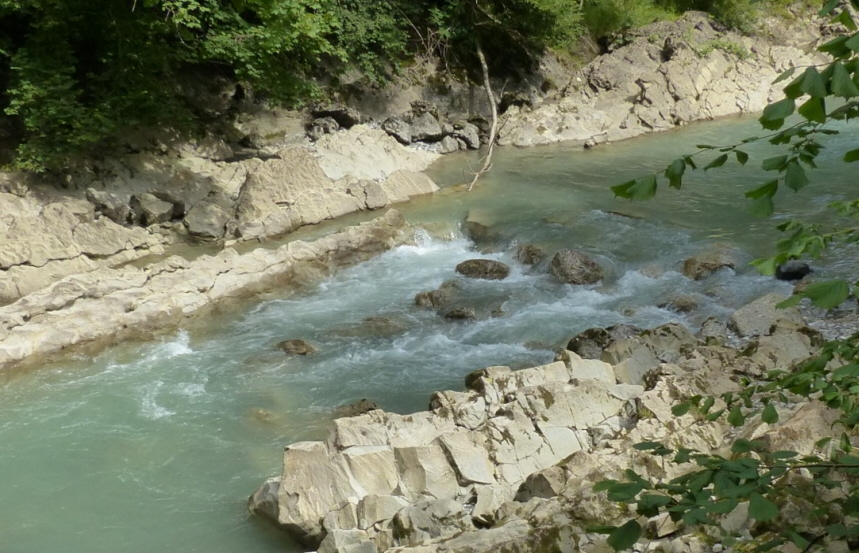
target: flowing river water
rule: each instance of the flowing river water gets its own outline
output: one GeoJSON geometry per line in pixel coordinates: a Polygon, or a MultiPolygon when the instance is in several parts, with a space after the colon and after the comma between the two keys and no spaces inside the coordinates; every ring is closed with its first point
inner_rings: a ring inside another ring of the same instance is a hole
{"type": "MultiPolygon", "coordinates": [[[[386,409],[405,413],[425,408],[434,390],[462,388],[463,376],[471,370],[495,364],[523,367],[551,361],[553,348],[583,329],[623,322],[648,327],[675,320],[695,326],[710,315],[725,319],[734,308],[769,291],[790,292],[790,286],[741,267],[695,282],[678,273],[681,260],[711,244],[723,241],[737,247],[750,259],[770,253],[776,221],[754,219],[743,210],[742,193],[765,181],[762,171],[733,167],[689,174],[682,192],[661,190],[655,202],[634,203],[613,199],[609,186],[662,167],[699,143],[722,144],[758,131],[753,119],[736,119],[696,125],[683,130],[582,151],[562,145],[497,151],[493,169],[471,193],[452,188],[400,208],[409,220],[428,229],[416,246],[401,247],[301,291],[288,291],[248,303],[243,310],[212,318],[202,330],[176,332],[157,342],[123,344],[92,358],[81,356],[37,369],[0,374],[0,550],[4,553],[196,552],[215,553],[295,552],[301,549],[283,534],[247,516],[245,499],[264,479],[278,473],[282,446],[294,441],[321,438],[336,406],[367,397],[386,409]],[[512,275],[504,281],[465,282],[466,291],[503,315],[473,322],[453,322],[413,305],[414,295],[455,277],[455,264],[472,257],[489,257],[512,265],[512,275]],[[536,243],[549,250],[570,246],[587,251],[608,269],[605,281],[592,286],[557,285],[540,266],[533,270],[514,261],[515,243],[536,243]],[[470,210],[491,224],[497,235],[484,255],[461,234],[459,224],[470,210]],[[304,338],[318,346],[318,354],[289,358],[272,345],[286,338],[304,338]],[[688,315],[657,307],[679,292],[696,300],[700,308],[688,315]],[[365,330],[364,318],[382,316],[392,323],[382,333],[365,330]]],[[[832,138],[808,189],[783,197],[778,205],[794,215],[822,218],[826,203],[848,195],[855,176],[839,159],[855,135],[832,138]]],[[[431,172],[444,185],[463,181],[462,167],[476,158],[464,154],[445,157],[431,172]]],[[[855,273],[855,252],[841,250],[817,265],[824,276],[855,273]]],[[[751,153],[766,157],[767,148],[755,147],[751,153]]]]}

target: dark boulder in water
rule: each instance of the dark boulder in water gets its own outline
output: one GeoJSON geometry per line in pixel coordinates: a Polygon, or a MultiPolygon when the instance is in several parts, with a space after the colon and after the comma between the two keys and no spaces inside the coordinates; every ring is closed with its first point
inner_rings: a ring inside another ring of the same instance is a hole
{"type": "Polygon", "coordinates": [[[292,339],[288,340],[285,340],[276,344],[276,347],[282,350],[287,354],[300,355],[304,356],[305,355],[311,354],[316,352],[316,348],[307,341],[299,339],[292,339]]]}
{"type": "Polygon", "coordinates": [[[568,249],[557,252],[552,260],[550,271],[556,278],[562,282],[576,285],[585,284],[592,284],[597,282],[603,278],[603,270],[601,266],[580,251],[568,249]]]}
{"type": "Polygon", "coordinates": [[[812,270],[807,263],[795,260],[792,260],[777,266],[775,275],[777,279],[786,281],[799,280],[812,272],[812,270]]]}
{"type": "Polygon", "coordinates": [[[456,266],[456,272],[470,278],[493,280],[501,280],[507,277],[510,272],[510,268],[505,264],[497,261],[486,259],[473,259],[462,262],[456,266]]]}

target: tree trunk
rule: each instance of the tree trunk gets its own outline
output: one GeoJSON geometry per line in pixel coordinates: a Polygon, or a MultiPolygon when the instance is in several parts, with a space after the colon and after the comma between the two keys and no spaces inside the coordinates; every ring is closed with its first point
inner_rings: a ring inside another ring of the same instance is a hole
{"type": "Polygon", "coordinates": [[[495,97],[491,88],[488,67],[480,42],[478,40],[476,50],[482,69],[484,82],[484,86],[490,106],[492,115],[490,132],[488,142],[488,151],[486,155],[483,159],[483,165],[481,169],[474,174],[473,179],[469,185],[468,190],[470,191],[481,176],[491,169],[493,152],[496,139],[497,127],[497,110],[495,97]]]}

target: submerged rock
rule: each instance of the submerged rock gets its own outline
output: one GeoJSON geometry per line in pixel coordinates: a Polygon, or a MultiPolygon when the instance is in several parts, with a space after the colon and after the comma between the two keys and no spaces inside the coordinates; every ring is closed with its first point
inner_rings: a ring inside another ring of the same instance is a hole
{"type": "Polygon", "coordinates": [[[812,272],[813,272],[807,263],[795,260],[792,260],[778,265],[776,269],[775,276],[778,280],[792,281],[793,280],[800,280],[812,272]]]}
{"type": "Polygon", "coordinates": [[[700,280],[722,268],[736,268],[737,264],[737,260],[730,247],[724,244],[718,244],[709,250],[688,258],[684,260],[681,271],[683,275],[694,280],[700,280]]]}
{"type": "Polygon", "coordinates": [[[404,332],[408,329],[408,325],[403,320],[395,319],[383,316],[373,316],[365,318],[360,322],[353,326],[333,330],[331,333],[343,337],[373,337],[392,336],[404,332]]]}
{"type": "Polygon", "coordinates": [[[564,283],[579,285],[582,284],[592,284],[597,282],[603,278],[603,271],[602,267],[585,254],[577,250],[568,249],[557,252],[552,259],[551,268],[551,273],[559,280],[564,283]]]}
{"type": "Polygon", "coordinates": [[[524,265],[535,265],[542,261],[545,257],[545,251],[539,246],[532,244],[523,244],[518,247],[516,253],[516,259],[524,265]]]}
{"type": "Polygon", "coordinates": [[[510,272],[510,267],[502,262],[485,259],[473,259],[459,263],[456,267],[456,272],[470,278],[493,280],[501,280],[506,278],[510,272]]]}
{"type": "Polygon", "coordinates": [[[658,303],[657,307],[681,313],[688,313],[696,310],[699,306],[697,299],[693,296],[682,294],[677,294],[672,296],[665,301],[658,303]]]}
{"type": "Polygon", "coordinates": [[[274,346],[289,354],[305,356],[316,352],[317,350],[314,346],[305,340],[297,339],[290,339],[279,342],[274,346]]]}
{"type": "Polygon", "coordinates": [[[442,308],[450,304],[454,297],[455,292],[461,285],[455,281],[446,281],[436,290],[421,292],[415,296],[415,304],[421,307],[436,308],[442,308]]]}
{"type": "Polygon", "coordinates": [[[344,417],[353,417],[362,415],[374,410],[379,409],[378,405],[373,401],[366,399],[362,399],[358,401],[338,407],[334,412],[335,417],[339,418],[344,417]]]}
{"type": "Polygon", "coordinates": [[[443,314],[444,318],[456,320],[477,320],[477,315],[474,309],[469,307],[455,307],[448,310],[443,314]]]}

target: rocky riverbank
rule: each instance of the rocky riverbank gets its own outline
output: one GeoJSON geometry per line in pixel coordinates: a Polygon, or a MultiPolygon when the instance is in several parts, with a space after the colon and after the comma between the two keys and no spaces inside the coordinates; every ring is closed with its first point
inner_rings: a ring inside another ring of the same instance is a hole
{"type": "MultiPolygon", "coordinates": [[[[430,410],[405,416],[379,411],[334,421],[325,441],[293,443],[284,452],[282,474],[265,482],[249,501],[250,511],[269,519],[313,549],[327,553],[386,552],[463,552],[608,551],[604,536],[586,529],[603,524],[615,524],[636,516],[631,506],[611,502],[591,488],[599,480],[622,477],[623,470],[633,468],[649,477],[670,479],[691,468],[660,464],[631,445],[643,441],[664,441],[671,447],[689,447],[705,452],[721,453],[737,436],[761,440],[774,448],[810,454],[819,435],[828,432],[835,415],[817,403],[785,403],[778,406],[782,422],[770,425],[753,416],[739,431],[720,421],[707,421],[690,414],[675,417],[670,408],[687,397],[742,390],[743,383],[777,367],[786,368],[812,354],[822,341],[818,333],[802,324],[798,310],[774,310],[775,297],[765,297],[735,312],[729,323],[734,338],[742,342],[741,348],[726,347],[727,328],[715,333],[711,321],[696,335],[676,324],[636,333],[588,332],[568,346],[597,359],[587,359],[573,351],[564,351],[553,364],[516,371],[501,366],[477,370],[466,378],[466,392],[437,392],[431,399],[430,410]]],[[[658,518],[640,521],[653,540],[648,551],[708,551],[721,537],[687,533],[682,527],[658,518]]],[[[724,517],[723,524],[741,533],[751,525],[742,505],[724,517]]]]}
{"type": "MultiPolygon", "coordinates": [[[[297,228],[356,211],[377,209],[438,189],[422,172],[443,152],[476,147],[485,137],[488,109],[481,87],[444,76],[441,88],[427,64],[419,64],[385,88],[341,97],[342,102],[297,113],[247,105],[237,115],[229,115],[236,106],[227,90],[209,109],[233,120],[229,136],[182,140],[166,133],[130,135],[123,142],[121,155],[78,163],[54,181],[7,173],[0,178],[0,304],[7,313],[0,341],[4,364],[43,349],[25,345],[20,321],[44,320],[43,314],[67,311],[75,302],[54,302],[50,299],[56,288],[90,287],[104,275],[129,274],[128,262],[150,263],[143,271],[163,272],[164,258],[177,245],[205,248],[230,246],[241,241],[263,241],[288,234],[297,228]]],[[[499,140],[503,144],[530,145],[565,140],[591,145],[673,127],[691,121],[761,109],[777,90],[769,84],[780,69],[817,60],[807,46],[819,37],[819,25],[798,18],[768,39],[743,37],[720,28],[704,14],[690,13],[676,21],[660,23],[627,34],[627,42],[575,72],[547,56],[537,71],[500,99],[504,112],[499,140]]],[[[38,338],[55,350],[63,340],[38,338]]],[[[103,296],[96,289],[86,292],[91,302],[103,296]]]]}
{"type": "Polygon", "coordinates": [[[37,291],[14,303],[0,307],[0,369],[26,359],[33,361],[75,346],[100,346],[123,339],[140,337],[175,327],[189,319],[232,300],[242,299],[293,283],[319,279],[339,267],[360,262],[390,248],[411,242],[414,237],[411,229],[398,212],[392,210],[383,216],[311,242],[293,241],[274,249],[259,248],[243,255],[228,247],[213,255],[203,255],[190,261],[176,255],[142,268],[130,266],[115,269],[106,267],[67,277],[37,291]]]}

